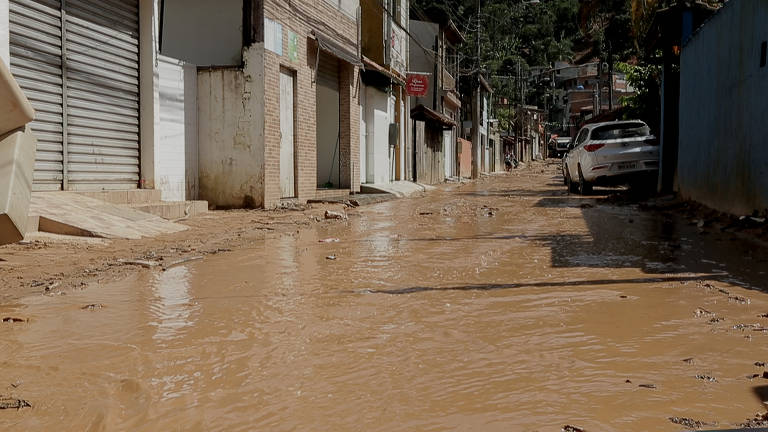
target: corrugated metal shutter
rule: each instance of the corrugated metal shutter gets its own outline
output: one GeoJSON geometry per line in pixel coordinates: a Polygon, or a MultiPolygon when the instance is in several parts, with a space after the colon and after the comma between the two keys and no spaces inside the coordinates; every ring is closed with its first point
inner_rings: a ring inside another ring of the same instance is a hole
{"type": "Polygon", "coordinates": [[[320,85],[338,92],[339,90],[339,62],[337,58],[323,51],[320,51],[320,59],[318,67],[317,82],[320,85]]]}
{"type": "Polygon", "coordinates": [[[66,59],[68,166],[70,189],[119,189],[136,188],[139,180],[139,45],[138,0],[65,0],[66,59]]]}
{"type": "Polygon", "coordinates": [[[35,190],[58,190],[62,189],[63,173],[63,117],[61,43],[61,6],[59,0],[11,0],[9,7],[10,67],[12,73],[36,110],[36,117],[31,126],[37,137],[38,141],[34,174],[35,190]]]}
{"type": "Polygon", "coordinates": [[[34,189],[39,190],[129,189],[138,187],[139,177],[139,45],[138,0],[10,0],[10,36],[11,70],[37,110],[37,116],[32,125],[39,141],[34,176],[34,189]],[[65,24],[62,30],[62,13],[65,24]]]}

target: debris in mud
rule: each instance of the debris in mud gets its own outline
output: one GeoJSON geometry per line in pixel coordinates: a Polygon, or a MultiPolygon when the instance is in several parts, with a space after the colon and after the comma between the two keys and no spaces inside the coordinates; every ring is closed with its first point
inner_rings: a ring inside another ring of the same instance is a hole
{"type": "Polygon", "coordinates": [[[715,286],[712,284],[707,282],[701,281],[697,281],[697,286],[707,289],[715,289],[715,286]]]}
{"type": "Polygon", "coordinates": [[[752,418],[747,420],[747,421],[738,425],[739,427],[744,428],[768,427],[768,412],[762,414],[758,413],[752,418]]]}
{"type": "Polygon", "coordinates": [[[325,257],[327,258],[325,259],[330,260],[335,260],[337,259],[336,255],[330,255],[325,257]]]}
{"type": "Polygon", "coordinates": [[[718,291],[723,294],[728,295],[730,295],[730,292],[729,291],[725,289],[719,288],[718,291]]]}
{"type": "Polygon", "coordinates": [[[14,398],[10,397],[0,396],[0,410],[7,409],[15,409],[30,408],[33,406],[27,401],[22,399],[14,398]]]}
{"type": "Polygon", "coordinates": [[[639,384],[638,387],[642,388],[655,389],[658,387],[654,384],[639,384]]]}
{"type": "Polygon", "coordinates": [[[768,318],[768,313],[762,313],[764,314],[757,315],[757,317],[762,318],[768,318]]]}
{"type": "Polygon", "coordinates": [[[627,383],[631,384],[633,382],[631,380],[627,379],[626,378],[625,383],[627,383]]]}
{"type": "Polygon", "coordinates": [[[750,300],[744,297],[736,295],[732,295],[728,297],[729,301],[733,301],[742,304],[750,304],[750,300]]]}
{"type": "Polygon", "coordinates": [[[768,379],[768,371],[764,371],[762,375],[762,376],[764,379],[768,379]]]}
{"type": "Polygon", "coordinates": [[[341,241],[337,238],[328,238],[324,239],[318,241],[321,243],[335,243],[341,241]]]}
{"type": "Polygon", "coordinates": [[[759,374],[750,374],[752,375],[747,375],[746,378],[752,380],[756,378],[758,378],[762,376],[759,374]]]}
{"type": "Polygon", "coordinates": [[[748,329],[757,330],[761,330],[763,327],[759,324],[745,324],[739,323],[741,324],[737,324],[732,327],[735,330],[744,330],[748,329]]]}
{"type": "Polygon", "coordinates": [[[711,382],[717,382],[717,380],[716,378],[706,374],[698,374],[694,376],[696,377],[695,378],[706,381],[711,382]]]}
{"type": "Polygon", "coordinates": [[[324,218],[327,220],[331,219],[334,220],[346,220],[347,216],[344,214],[339,212],[328,210],[326,210],[324,214],[324,218]]]}
{"type": "Polygon", "coordinates": [[[689,357],[682,360],[685,363],[690,364],[694,364],[694,359],[693,357],[689,357]]]}
{"type": "Polygon", "coordinates": [[[228,248],[217,248],[213,250],[207,253],[211,254],[216,254],[226,252],[232,252],[232,249],[228,248]]]}
{"type": "Polygon", "coordinates": [[[715,426],[717,423],[710,423],[689,418],[681,417],[668,417],[669,421],[675,424],[678,424],[688,428],[695,429],[700,429],[706,426],[715,426]]]}
{"type": "Polygon", "coordinates": [[[485,216],[490,217],[495,216],[496,212],[498,212],[500,208],[490,207],[486,205],[483,205],[481,209],[482,209],[485,216]]]}
{"type": "Polygon", "coordinates": [[[2,322],[7,323],[14,323],[29,322],[29,319],[26,319],[14,317],[4,317],[2,320],[2,322]]]}
{"type": "Polygon", "coordinates": [[[629,297],[626,295],[620,295],[619,297],[623,299],[627,299],[629,297]]]}
{"type": "Polygon", "coordinates": [[[760,367],[765,367],[767,363],[758,361],[754,363],[755,366],[760,367]]]}
{"type": "Polygon", "coordinates": [[[140,260],[139,259],[135,260],[119,259],[117,263],[128,265],[135,265],[140,266],[146,268],[150,268],[155,267],[160,265],[160,263],[156,261],[140,260]]]}
{"type": "Polygon", "coordinates": [[[419,212],[419,216],[420,215],[422,216],[433,215],[433,212],[429,212],[425,211],[426,212],[419,212]]]}
{"type": "Polygon", "coordinates": [[[710,324],[714,324],[725,320],[724,319],[723,317],[714,317],[706,321],[710,324]]]}
{"type": "Polygon", "coordinates": [[[188,257],[179,259],[168,263],[163,265],[163,269],[161,270],[165,271],[173,267],[193,261],[201,260],[204,258],[201,256],[191,256],[193,257],[188,257]]]}
{"type": "Polygon", "coordinates": [[[92,311],[103,308],[104,306],[101,304],[93,303],[95,304],[89,304],[82,307],[80,308],[83,310],[87,310],[92,311]]]}
{"type": "Polygon", "coordinates": [[[696,309],[694,313],[696,317],[709,316],[715,315],[714,314],[714,313],[710,311],[700,307],[696,309]]]}
{"type": "Polygon", "coordinates": [[[585,432],[585,429],[576,426],[570,425],[566,425],[562,427],[561,432],[585,432]]]}

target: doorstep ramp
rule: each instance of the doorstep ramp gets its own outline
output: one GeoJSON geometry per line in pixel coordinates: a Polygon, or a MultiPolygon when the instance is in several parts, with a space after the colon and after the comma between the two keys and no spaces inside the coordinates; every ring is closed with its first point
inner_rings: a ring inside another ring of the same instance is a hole
{"type": "Polygon", "coordinates": [[[381,193],[388,193],[394,195],[399,198],[407,197],[430,190],[435,189],[433,186],[407,181],[392,181],[394,182],[382,184],[361,184],[361,193],[368,193],[372,194],[381,193]]]}
{"type": "Polygon", "coordinates": [[[115,239],[137,239],[182,231],[189,228],[184,225],[172,222],[155,215],[138,210],[126,205],[118,205],[72,192],[34,192],[32,196],[29,213],[33,229],[36,221],[38,231],[58,234],[115,239]]]}

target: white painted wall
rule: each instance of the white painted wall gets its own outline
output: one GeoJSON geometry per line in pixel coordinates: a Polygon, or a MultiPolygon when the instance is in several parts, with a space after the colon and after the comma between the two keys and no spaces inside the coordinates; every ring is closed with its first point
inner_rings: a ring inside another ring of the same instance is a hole
{"type": "Polygon", "coordinates": [[[198,89],[197,80],[197,66],[185,63],[184,68],[184,101],[185,109],[184,113],[185,125],[185,172],[186,200],[196,200],[199,196],[199,153],[198,130],[198,119],[197,96],[198,89]]]}
{"type": "Polygon", "coordinates": [[[389,182],[389,152],[388,131],[390,120],[389,98],[387,94],[373,87],[368,86],[366,92],[366,183],[376,183],[380,184],[389,182]]]}
{"type": "Polygon", "coordinates": [[[181,201],[195,198],[197,163],[197,109],[196,105],[197,81],[196,67],[175,59],[161,56],[158,58],[159,80],[159,123],[155,126],[158,130],[159,140],[155,148],[155,188],[161,190],[163,201],[181,201]],[[188,178],[193,181],[193,187],[188,189],[187,184],[188,178]]]}
{"type": "Polygon", "coordinates": [[[139,38],[140,73],[139,84],[140,99],[139,103],[140,139],[140,170],[142,187],[153,190],[155,182],[155,145],[159,140],[159,135],[156,126],[160,123],[159,108],[159,72],[157,67],[158,19],[158,7],[157,0],[139,0],[140,33],[139,38]]]}

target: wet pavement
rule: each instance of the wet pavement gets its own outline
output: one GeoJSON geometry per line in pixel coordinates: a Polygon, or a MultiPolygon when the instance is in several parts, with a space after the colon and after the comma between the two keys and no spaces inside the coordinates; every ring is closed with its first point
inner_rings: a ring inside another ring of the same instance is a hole
{"type": "Polygon", "coordinates": [[[703,230],[674,215],[642,211],[636,205],[568,195],[553,173],[489,177],[478,183],[445,186],[425,197],[387,202],[351,211],[347,221],[327,221],[292,234],[253,243],[250,248],[210,256],[165,270],[148,269],[128,279],[58,296],[35,296],[0,308],[0,317],[18,317],[22,322],[0,322],[0,397],[29,402],[30,407],[0,410],[0,430],[399,431],[558,431],[566,424],[592,431],[679,431],[687,428],[668,419],[675,416],[729,428],[764,411],[768,382],[757,362],[768,361],[768,303],[768,252],[749,242],[703,230]]]}

